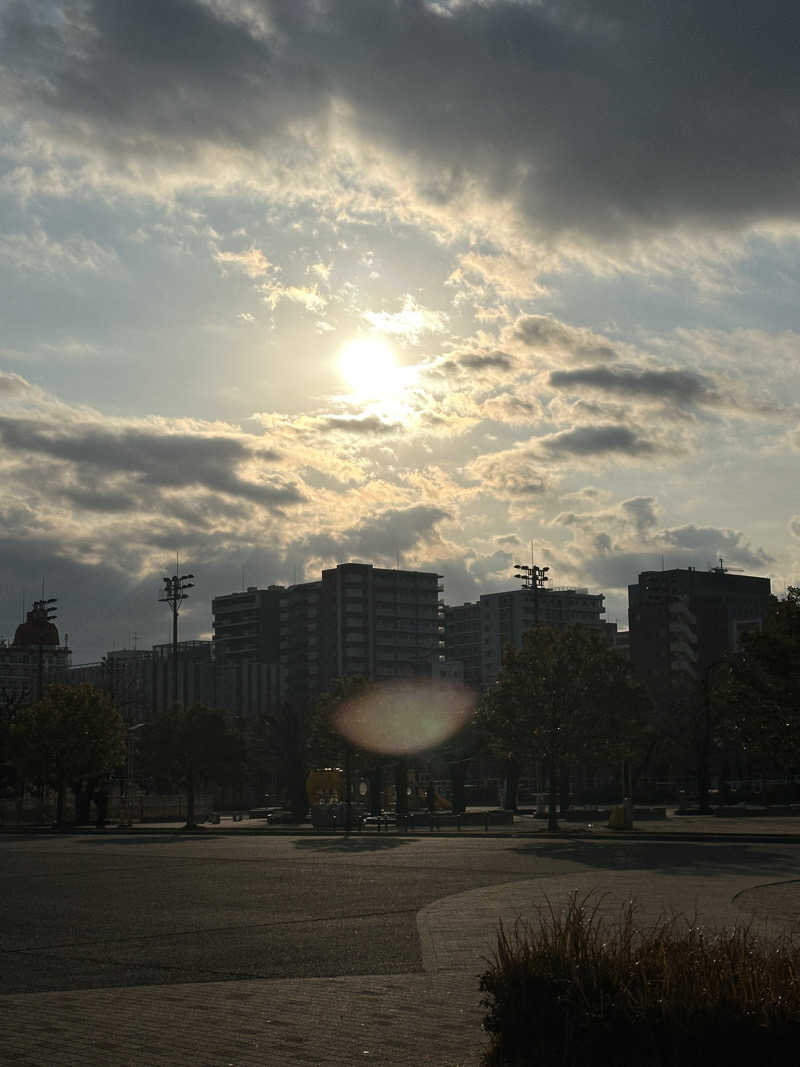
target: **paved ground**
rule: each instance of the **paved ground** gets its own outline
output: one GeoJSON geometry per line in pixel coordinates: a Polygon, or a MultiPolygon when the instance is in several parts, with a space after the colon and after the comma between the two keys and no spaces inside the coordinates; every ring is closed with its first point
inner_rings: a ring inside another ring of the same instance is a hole
{"type": "Polygon", "coordinates": [[[0,1061],[23,1065],[273,1065],[428,1064],[442,1067],[478,1064],[484,1043],[478,977],[492,951],[498,920],[532,917],[543,900],[561,901],[570,891],[603,893],[606,909],[635,896],[644,918],[674,911],[728,923],[752,919],[766,934],[800,924],[800,844],[780,820],[775,837],[744,841],[731,832],[684,841],[681,836],[654,835],[651,826],[634,838],[582,835],[366,837],[259,836],[231,831],[240,823],[192,838],[163,834],[1,837],[0,842],[0,1061]]]}

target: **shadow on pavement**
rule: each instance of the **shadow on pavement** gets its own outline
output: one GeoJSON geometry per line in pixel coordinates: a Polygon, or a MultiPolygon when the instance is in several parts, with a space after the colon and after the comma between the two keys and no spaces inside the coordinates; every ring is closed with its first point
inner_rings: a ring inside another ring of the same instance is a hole
{"type": "Polygon", "coordinates": [[[216,840],[230,836],[223,833],[205,832],[183,832],[177,831],[173,833],[148,834],[136,833],[132,834],[114,833],[81,838],[83,842],[95,845],[116,845],[168,844],[173,845],[178,842],[216,840]]]}
{"type": "Polygon", "coordinates": [[[519,854],[569,861],[600,869],[633,869],[658,870],[676,874],[696,875],[700,871],[709,877],[766,870],[797,872],[796,857],[776,851],[769,851],[763,846],[742,843],[732,844],[707,844],[696,842],[638,842],[632,841],[588,842],[518,845],[510,850],[519,854]]]}
{"type": "Polygon", "coordinates": [[[340,835],[335,837],[300,839],[293,841],[295,848],[302,850],[330,852],[337,851],[356,853],[392,849],[408,844],[410,839],[383,835],[346,837],[340,835]]]}

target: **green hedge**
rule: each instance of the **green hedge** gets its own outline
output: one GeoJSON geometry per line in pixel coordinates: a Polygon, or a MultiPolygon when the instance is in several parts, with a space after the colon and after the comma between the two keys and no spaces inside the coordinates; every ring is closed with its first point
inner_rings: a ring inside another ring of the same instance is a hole
{"type": "Polygon", "coordinates": [[[597,895],[581,898],[574,895],[563,908],[546,908],[535,925],[518,923],[510,934],[501,925],[496,953],[481,981],[487,1013],[483,1024],[493,1038],[483,1063],[487,1067],[707,1067],[715,1062],[728,1067],[751,1067],[755,1062],[800,1063],[800,948],[787,941],[762,941],[747,927],[713,931],[689,920],[663,919],[646,929],[637,927],[635,904],[629,903],[611,923],[600,918],[597,895]]]}

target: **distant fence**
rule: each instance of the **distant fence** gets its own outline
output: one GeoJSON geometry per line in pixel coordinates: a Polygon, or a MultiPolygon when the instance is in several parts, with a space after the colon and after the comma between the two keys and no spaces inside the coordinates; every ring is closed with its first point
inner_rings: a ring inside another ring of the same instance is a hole
{"type": "MultiPolygon", "coordinates": [[[[56,819],[56,793],[50,789],[45,796],[26,794],[21,805],[18,799],[0,799],[0,825],[10,826],[17,825],[29,826],[48,825],[56,819]]],[[[187,813],[187,803],[185,794],[175,794],[165,795],[140,793],[132,790],[128,802],[128,815],[133,822],[185,821],[187,813]]],[[[124,815],[124,802],[117,791],[110,797],[106,819],[112,823],[118,822],[124,815]]],[[[196,793],[195,798],[195,816],[200,818],[213,809],[214,796],[210,793],[196,793]]],[[[65,797],[64,816],[66,822],[75,822],[74,794],[70,791],[65,797]]],[[[92,803],[90,810],[90,821],[96,821],[96,809],[92,803]]]]}

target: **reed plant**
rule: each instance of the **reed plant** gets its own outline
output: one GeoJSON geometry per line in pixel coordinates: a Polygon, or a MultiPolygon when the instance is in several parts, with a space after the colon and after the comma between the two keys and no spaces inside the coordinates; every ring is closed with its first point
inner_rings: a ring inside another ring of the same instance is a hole
{"type": "Polygon", "coordinates": [[[730,1067],[763,1063],[800,1063],[800,948],[789,939],[758,937],[751,925],[714,930],[691,918],[664,917],[645,927],[637,922],[637,905],[631,900],[610,920],[601,915],[602,897],[573,895],[562,908],[548,903],[534,923],[518,922],[511,931],[500,926],[495,953],[480,981],[486,1015],[484,1025],[493,1038],[484,1060],[484,1067],[708,1067],[715,1062],[730,1067]]]}

